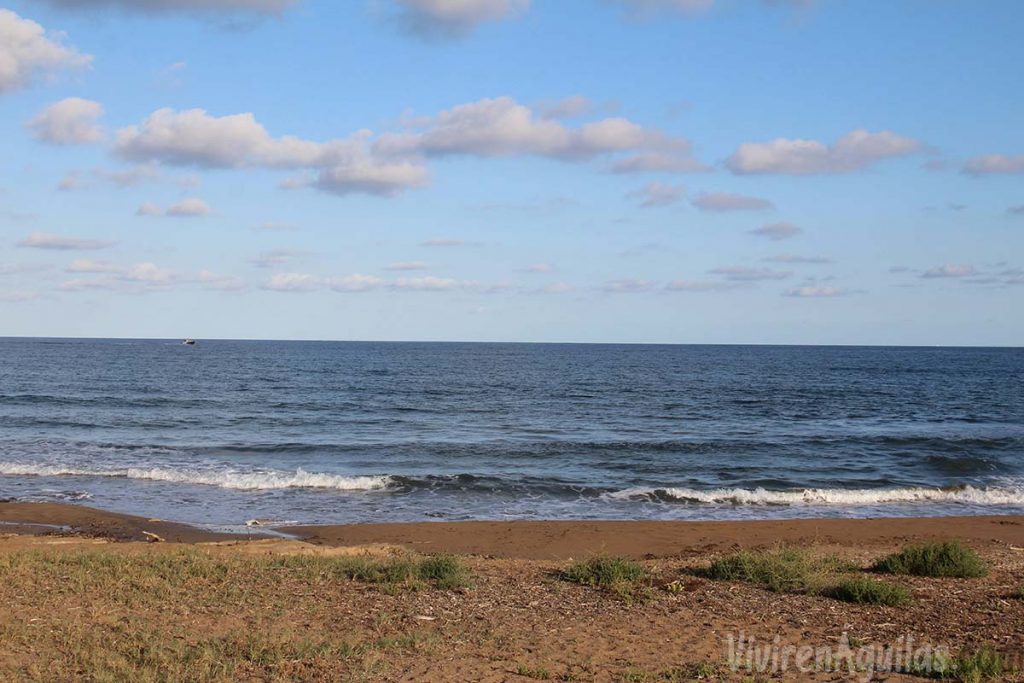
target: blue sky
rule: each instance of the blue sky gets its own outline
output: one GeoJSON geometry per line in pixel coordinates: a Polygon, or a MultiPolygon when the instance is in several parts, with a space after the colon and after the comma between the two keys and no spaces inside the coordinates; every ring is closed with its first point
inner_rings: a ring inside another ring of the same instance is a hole
{"type": "Polygon", "coordinates": [[[816,0],[0,0],[0,335],[411,340],[1019,345],[1024,333],[1024,47],[1019,39],[1024,4],[1011,0],[816,0]]]}

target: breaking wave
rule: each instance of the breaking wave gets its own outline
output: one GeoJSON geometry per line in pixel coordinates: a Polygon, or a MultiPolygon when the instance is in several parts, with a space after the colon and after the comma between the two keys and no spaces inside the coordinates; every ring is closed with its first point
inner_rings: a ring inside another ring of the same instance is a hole
{"type": "Polygon", "coordinates": [[[981,488],[965,485],[945,488],[814,489],[779,491],[762,489],[727,489],[701,490],[682,488],[632,488],[609,493],[609,497],[616,499],[641,500],[697,504],[785,506],[867,506],[883,504],[933,503],[984,505],[1024,505],[1024,487],[997,487],[981,488]]]}
{"type": "Polygon", "coordinates": [[[244,472],[228,470],[179,470],[163,468],[141,468],[101,469],[22,464],[5,462],[0,464],[0,475],[40,476],[45,477],[70,476],[110,477],[212,486],[229,489],[250,490],[264,490],[298,488],[329,489],[348,491],[377,490],[387,488],[391,483],[391,477],[385,475],[373,476],[348,476],[324,473],[308,472],[300,468],[293,472],[279,471],[262,471],[244,472]]]}

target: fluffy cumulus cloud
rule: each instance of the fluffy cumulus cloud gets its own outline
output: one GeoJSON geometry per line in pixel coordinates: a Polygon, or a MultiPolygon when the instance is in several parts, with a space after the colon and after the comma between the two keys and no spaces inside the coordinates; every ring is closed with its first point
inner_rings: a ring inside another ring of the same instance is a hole
{"type": "Polygon", "coordinates": [[[185,217],[198,217],[205,216],[211,213],[212,211],[208,204],[201,199],[195,198],[185,198],[168,208],[166,212],[166,216],[185,217]]]}
{"type": "Polygon", "coordinates": [[[919,141],[887,131],[874,133],[864,130],[854,130],[830,145],[814,140],[778,138],[765,143],[744,143],[727,159],[726,164],[731,171],[740,174],[779,174],[802,175],[847,173],[867,168],[882,160],[911,154],[921,151],[923,146],[919,141]]]}
{"type": "Polygon", "coordinates": [[[972,276],[977,274],[977,270],[972,265],[947,263],[942,265],[931,268],[922,273],[921,277],[928,279],[955,278],[967,277],[972,276]]]}
{"type": "Polygon", "coordinates": [[[384,279],[374,276],[355,273],[350,275],[330,278],[328,278],[326,282],[331,289],[338,292],[363,292],[378,288],[384,284],[384,279]]]}
{"type": "Polygon", "coordinates": [[[573,162],[589,161],[602,156],[617,156],[616,164],[634,165],[633,170],[645,170],[638,160],[644,155],[654,154],[677,160],[680,165],[700,166],[690,158],[691,146],[687,140],[669,135],[657,129],[648,128],[621,117],[606,118],[573,127],[539,114],[510,97],[497,97],[460,105],[431,117],[421,118],[415,122],[417,130],[381,135],[374,147],[379,154],[395,157],[439,157],[453,155],[485,157],[500,157],[532,155],[573,162]]]}
{"type": "Polygon", "coordinates": [[[410,33],[423,37],[438,37],[442,38],[461,37],[471,33],[479,24],[503,20],[518,15],[529,8],[532,0],[391,0],[399,11],[398,19],[401,26],[410,33]]]}
{"type": "Polygon", "coordinates": [[[206,168],[259,168],[315,171],[318,175],[308,183],[325,190],[341,194],[352,192],[389,195],[410,187],[421,185],[427,180],[427,171],[421,164],[404,159],[384,160],[373,156],[368,143],[369,131],[362,131],[348,138],[317,142],[290,136],[275,138],[249,113],[215,117],[201,109],[180,111],[161,109],[148,116],[141,124],[124,128],[117,132],[114,148],[116,155],[129,160],[206,168]]]}
{"type": "Polygon", "coordinates": [[[299,0],[42,0],[50,5],[62,8],[86,11],[109,8],[146,12],[177,12],[206,13],[215,12],[277,14],[296,4],[299,0]]]}
{"type": "Polygon", "coordinates": [[[193,218],[205,216],[212,213],[212,209],[204,200],[192,197],[183,199],[165,209],[159,205],[152,202],[143,202],[136,211],[136,215],[141,217],[160,216],[193,218]]]}
{"type": "Polygon", "coordinates": [[[968,160],[963,167],[964,172],[971,175],[1016,174],[1024,174],[1024,154],[1014,155],[991,154],[975,157],[968,160]]]}
{"type": "Polygon", "coordinates": [[[620,117],[606,118],[573,127],[542,115],[506,96],[460,105],[433,116],[414,119],[406,129],[376,136],[364,129],[349,136],[320,142],[293,136],[273,137],[251,112],[217,117],[201,109],[156,111],[139,124],[117,130],[113,147],[115,155],[130,161],[216,169],[258,168],[299,172],[282,184],[288,188],[307,186],[338,194],[357,193],[391,195],[426,184],[429,176],[427,165],[430,159],[458,155],[486,158],[533,155],[569,162],[587,162],[606,157],[618,172],[650,170],[649,157],[658,157],[659,168],[696,170],[700,165],[690,157],[690,142],[620,117]]]}
{"type": "Polygon", "coordinates": [[[47,31],[38,23],[21,17],[12,11],[0,7],[0,94],[28,86],[37,77],[67,69],[78,69],[86,67],[90,64],[92,57],[64,44],[62,34],[47,31]]]}
{"type": "Polygon", "coordinates": [[[785,222],[766,224],[766,225],[750,230],[751,234],[777,241],[793,238],[803,232],[801,228],[791,223],[785,222]]]}
{"type": "Polygon", "coordinates": [[[687,190],[684,185],[675,185],[657,182],[652,182],[629,195],[640,200],[640,206],[646,208],[667,206],[678,202],[685,198],[687,190]]]}
{"type": "Polygon", "coordinates": [[[51,233],[34,232],[17,242],[17,247],[65,251],[78,250],[98,250],[113,246],[117,243],[111,241],[65,237],[51,233]]]}
{"type": "Polygon", "coordinates": [[[280,273],[272,276],[264,285],[264,289],[282,292],[297,292],[310,291],[319,288],[322,284],[321,279],[313,275],[304,273],[280,273]]]}
{"type": "Polygon", "coordinates": [[[692,200],[692,204],[697,208],[703,211],[714,211],[718,212],[733,211],[751,211],[773,209],[774,205],[766,199],[725,192],[703,192],[692,200]]]}
{"type": "Polygon", "coordinates": [[[48,106],[27,122],[27,126],[37,140],[48,143],[62,145],[87,144],[100,141],[103,137],[103,132],[97,121],[103,113],[103,105],[94,101],[74,97],[65,99],[48,106]]]}

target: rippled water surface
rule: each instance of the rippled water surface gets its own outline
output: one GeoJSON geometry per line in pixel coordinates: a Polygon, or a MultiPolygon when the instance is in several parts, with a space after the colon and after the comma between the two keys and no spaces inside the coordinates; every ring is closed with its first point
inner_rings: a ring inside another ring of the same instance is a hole
{"type": "Polygon", "coordinates": [[[175,341],[0,339],[0,497],[79,501],[107,508],[200,523],[234,525],[253,518],[309,522],[494,518],[637,518],[696,519],[836,515],[1024,513],[1024,349],[251,342],[201,340],[194,348],[175,341]]]}

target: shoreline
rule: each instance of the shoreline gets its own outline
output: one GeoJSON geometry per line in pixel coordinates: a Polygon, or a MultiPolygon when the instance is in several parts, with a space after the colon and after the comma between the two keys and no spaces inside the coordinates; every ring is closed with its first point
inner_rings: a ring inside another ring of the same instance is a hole
{"type": "MultiPolygon", "coordinates": [[[[286,535],[314,545],[333,547],[356,547],[381,544],[405,548],[426,554],[437,553],[528,560],[559,560],[605,554],[644,559],[680,557],[781,544],[871,548],[887,547],[913,542],[956,538],[971,543],[1024,547],[1024,515],[969,516],[702,521],[540,520],[376,523],[307,525],[265,528],[275,536],[286,535]]],[[[153,533],[165,541],[188,544],[267,538],[258,526],[247,534],[214,531],[182,523],[108,511],[69,503],[29,502],[1,502],[0,507],[0,532],[27,535],[68,535],[96,537],[116,541],[144,541],[153,533]]]]}

